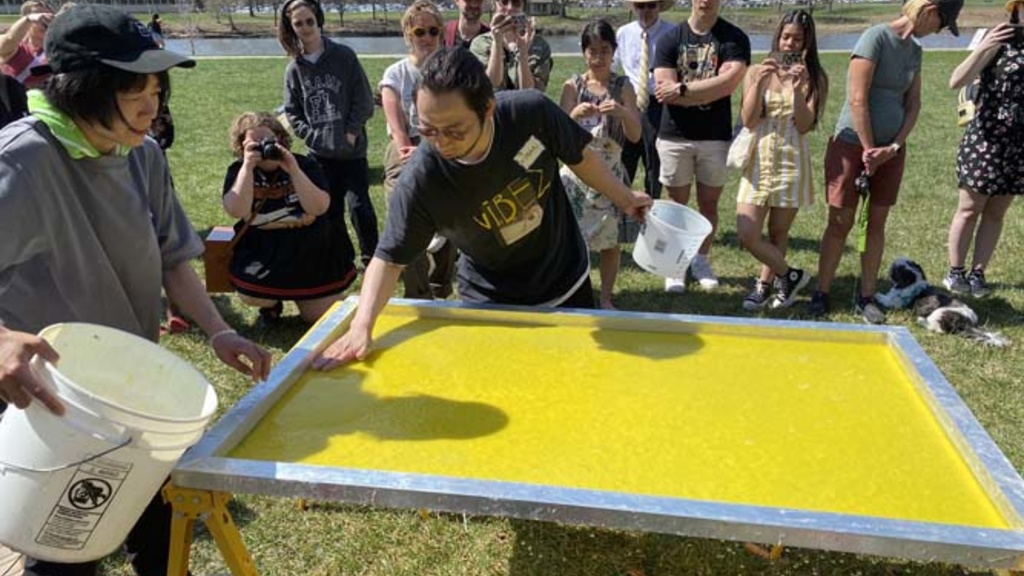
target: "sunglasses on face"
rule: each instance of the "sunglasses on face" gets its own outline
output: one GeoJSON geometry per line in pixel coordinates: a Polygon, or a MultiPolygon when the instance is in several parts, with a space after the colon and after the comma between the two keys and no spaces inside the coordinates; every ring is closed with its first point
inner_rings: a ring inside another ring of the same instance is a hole
{"type": "Polygon", "coordinates": [[[440,28],[436,26],[433,26],[428,28],[418,27],[411,28],[410,31],[415,37],[420,38],[428,34],[432,37],[436,37],[440,35],[440,28]]]}
{"type": "Polygon", "coordinates": [[[658,7],[659,2],[644,2],[640,3],[633,3],[634,7],[639,10],[645,10],[654,9],[658,7]]]}
{"type": "Polygon", "coordinates": [[[294,28],[313,27],[316,22],[314,18],[308,18],[304,20],[296,20],[292,22],[293,29],[294,28]]]}

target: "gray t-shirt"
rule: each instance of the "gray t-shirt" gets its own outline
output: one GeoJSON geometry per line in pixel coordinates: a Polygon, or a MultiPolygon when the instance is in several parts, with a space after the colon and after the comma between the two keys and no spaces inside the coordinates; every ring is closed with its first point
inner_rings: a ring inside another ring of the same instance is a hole
{"type": "MultiPolygon", "coordinates": [[[[919,44],[911,38],[901,39],[888,24],[877,24],[863,33],[853,51],[852,56],[868,59],[876,64],[868,97],[868,103],[875,146],[891,145],[902,126],[905,116],[905,96],[921,70],[922,50],[919,44]]],[[[835,135],[845,141],[857,144],[859,139],[855,130],[849,102],[845,101],[836,128],[835,135]]]]}
{"type": "Polygon", "coordinates": [[[95,323],[124,330],[154,341],[158,340],[161,309],[162,272],[201,254],[203,248],[173,190],[166,162],[156,142],[149,139],[126,155],[73,160],[40,120],[29,117],[11,124],[0,132],[0,308],[0,317],[10,329],[35,333],[49,324],[74,321],[95,323]]]}

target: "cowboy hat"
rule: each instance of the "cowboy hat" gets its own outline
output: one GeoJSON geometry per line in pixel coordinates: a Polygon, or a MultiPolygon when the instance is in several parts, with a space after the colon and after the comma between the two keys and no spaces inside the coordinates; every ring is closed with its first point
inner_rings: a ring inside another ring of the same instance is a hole
{"type": "MultiPolygon", "coordinates": [[[[676,0],[660,0],[659,11],[664,12],[670,10],[673,6],[676,0]]],[[[640,3],[646,3],[654,0],[624,0],[627,4],[640,3]]],[[[1023,2],[1024,0],[1018,0],[1023,2]]]]}

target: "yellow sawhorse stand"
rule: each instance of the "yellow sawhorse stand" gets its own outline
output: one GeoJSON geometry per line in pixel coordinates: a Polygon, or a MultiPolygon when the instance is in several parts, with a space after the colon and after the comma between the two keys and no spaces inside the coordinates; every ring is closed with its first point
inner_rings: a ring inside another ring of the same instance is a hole
{"type": "Polygon", "coordinates": [[[179,488],[168,482],[161,491],[164,501],[172,505],[172,517],[169,558],[167,576],[186,576],[188,568],[195,521],[201,520],[206,524],[233,576],[259,576],[254,563],[227,508],[231,495],[224,492],[179,488]]]}

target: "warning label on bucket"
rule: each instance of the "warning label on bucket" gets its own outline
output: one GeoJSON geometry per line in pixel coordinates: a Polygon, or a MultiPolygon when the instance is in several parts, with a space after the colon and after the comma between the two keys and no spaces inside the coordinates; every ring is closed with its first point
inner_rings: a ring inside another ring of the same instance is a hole
{"type": "Polygon", "coordinates": [[[56,548],[75,550],[84,548],[122,484],[129,474],[133,464],[106,459],[97,459],[79,466],[68,483],[61,498],[56,505],[36,538],[36,543],[56,548]]]}

